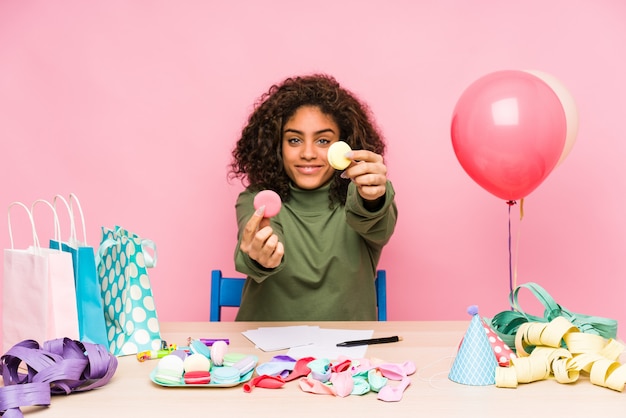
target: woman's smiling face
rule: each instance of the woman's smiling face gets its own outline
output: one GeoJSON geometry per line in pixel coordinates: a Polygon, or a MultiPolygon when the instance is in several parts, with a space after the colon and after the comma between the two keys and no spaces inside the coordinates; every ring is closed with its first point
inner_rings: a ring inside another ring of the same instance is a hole
{"type": "Polygon", "coordinates": [[[298,108],[292,117],[288,119],[283,128],[282,139],[282,155],[284,168],[287,174],[298,188],[310,190],[317,189],[330,181],[336,170],[330,166],[327,160],[327,154],[329,146],[340,139],[339,127],[332,116],[324,113],[316,106],[303,106],[298,108]]]}

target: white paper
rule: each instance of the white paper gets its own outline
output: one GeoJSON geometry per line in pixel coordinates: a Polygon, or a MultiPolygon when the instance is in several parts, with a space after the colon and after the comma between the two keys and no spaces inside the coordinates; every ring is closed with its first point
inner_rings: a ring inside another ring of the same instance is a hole
{"type": "Polygon", "coordinates": [[[373,330],[357,330],[335,329],[319,329],[315,340],[312,344],[290,348],[286,354],[296,359],[304,357],[324,358],[332,360],[344,356],[353,359],[364,358],[367,350],[367,345],[349,347],[337,347],[336,344],[346,341],[369,339],[373,337],[373,330]]]}
{"type": "Polygon", "coordinates": [[[247,338],[254,343],[256,347],[264,351],[275,351],[287,349],[298,346],[312,344],[315,340],[319,327],[315,326],[308,326],[305,325],[301,326],[269,327],[262,327],[255,330],[249,330],[241,333],[247,338]]]}
{"type": "Polygon", "coordinates": [[[253,330],[245,331],[241,333],[263,351],[275,351],[288,349],[287,355],[297,359],[304,357],[309,357],[333,359],[343,356],[351,358],[364,358],[368,346],[342,347],[337,347],[336,344],[346,341],[366,339],[372,338],[373,330],[325,329],[314,326],[302,326],[264,327],[253,330]]]}

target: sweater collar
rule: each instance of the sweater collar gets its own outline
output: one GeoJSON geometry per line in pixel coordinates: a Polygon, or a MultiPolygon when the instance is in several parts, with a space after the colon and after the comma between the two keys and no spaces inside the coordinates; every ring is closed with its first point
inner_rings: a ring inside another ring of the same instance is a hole
{"type": "Polygon", "coordinates": [[[327,208],[329,204],[329,198],[330,182],[325,185],[313,190],[308,190],[302,189],[290,182],[290,193],[291,195],[289,203],[290,206],[299,211],[310,212],[318,212],[322,208],[327,208]]]}

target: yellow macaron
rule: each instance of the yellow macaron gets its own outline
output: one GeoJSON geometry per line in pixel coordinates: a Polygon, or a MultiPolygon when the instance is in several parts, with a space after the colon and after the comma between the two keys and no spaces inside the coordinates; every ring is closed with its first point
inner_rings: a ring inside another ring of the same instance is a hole
{"type": "Polygon", "coordinates": [[[343,170],[347,168],[353,160],[346,158],[345,154],[351,151],[351,147],[347,143],[343,141],[337,141],[328,148],[327,159],[330,165],[334,168],[338,170],[343,170]]]}

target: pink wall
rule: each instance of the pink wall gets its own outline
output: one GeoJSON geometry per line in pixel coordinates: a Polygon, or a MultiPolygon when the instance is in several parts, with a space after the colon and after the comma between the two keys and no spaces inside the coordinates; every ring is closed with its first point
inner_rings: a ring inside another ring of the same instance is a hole
{"type": "MultiPolygon", "coordinates": [[[[3,0],[0,7],[0,209],[17,199],[26,202],[72,192],[79,196],[86,215],[88,242],[97,247],[102,226],[121,225],[157,242],[158,266],[150,273],[161,320],[208,320],[209,270],[217,267],[234,274],[232,256],[236,238],[234,203],[241,186],[225,180],[230,151],[256,97],[285,76],[316,71],[329,72],[370,103],[389,142],[388,166],[396,189],[400,214],[397,232],[386,249],[381,266],[389,272],[389,318],[393,320],[430,319],[464,319],[466,306],[477,303],[487,316],[508,308],[507,204],[482,189],[465,174],[453,153],[449,132],[451,113],[462,91],[477,78],[500,69],[533,69],[553,74],[567,86],[579,105],[580,133],[572,153],[525,202],[525,218],[518,223],[519,206],[512,208],[514,239],[519,239],[517,262],[518,283],[534,281],[545,287],[562,305],[578,312],[626,320],[624,255],[626,250],[624,134],[621,124],[626,114],[626,57],[626,3],[620,0],[574,1],[396,1],[376,2],[322,0],[302,6],[292,1],[69,1],[3,0]]],[[[17,244],[28,245],[29,232],[16,221],[17,244]]],[[[0,245],[9,247],[6,222],[0,222],[0,245]]],[[[44,218],[41,235],[48,239],[44,218]]]]}

